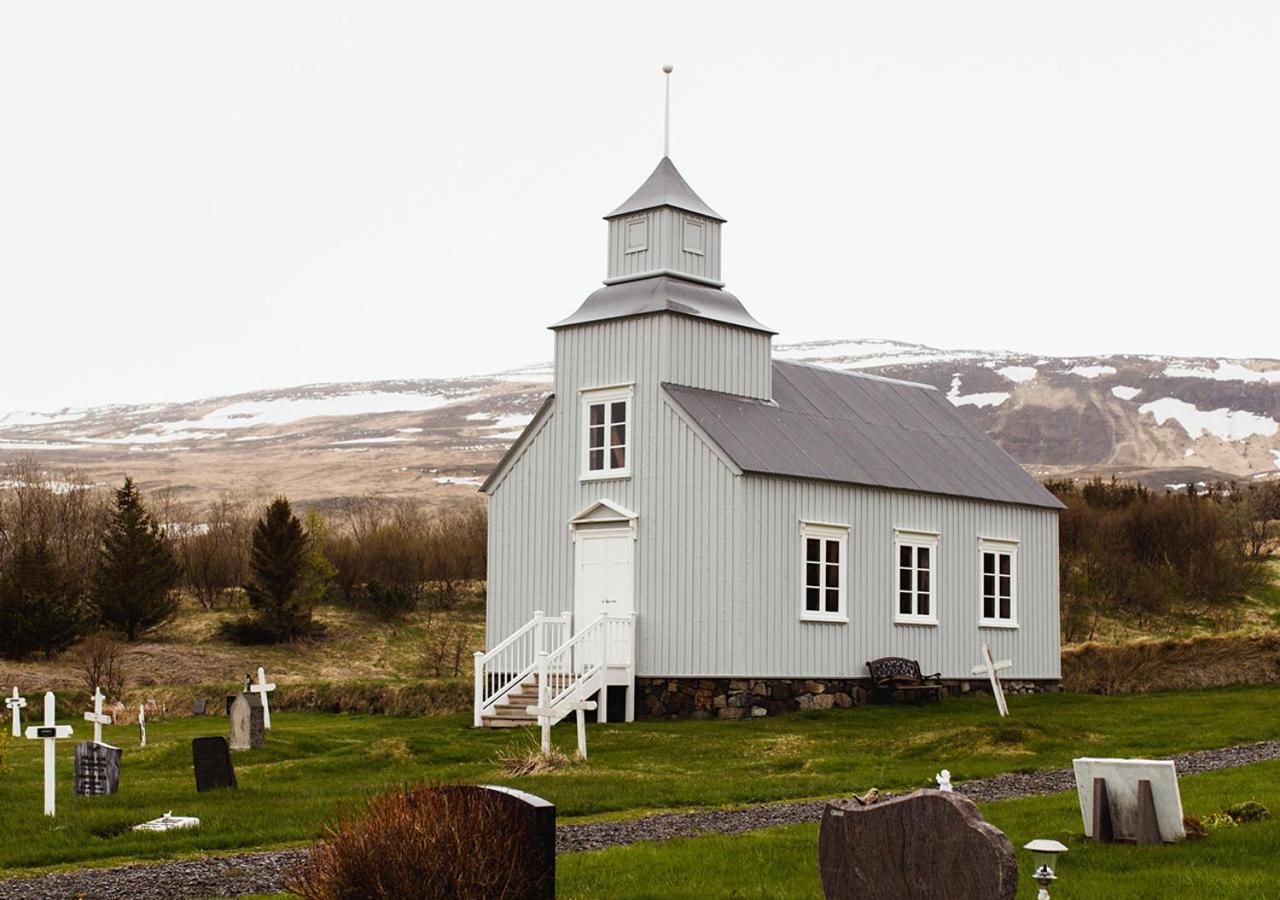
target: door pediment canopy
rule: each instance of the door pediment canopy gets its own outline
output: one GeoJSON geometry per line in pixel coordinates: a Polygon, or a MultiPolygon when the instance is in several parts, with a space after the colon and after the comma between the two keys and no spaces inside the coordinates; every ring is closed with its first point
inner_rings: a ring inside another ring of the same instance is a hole
{"type": "Polygon", "coordinates": [[[633,526],[638,514],[608,499],[602,499],[593,502],[572,518],[569,523],[571,528],[587,525],[604,524],[620,524],[633,526]]]}

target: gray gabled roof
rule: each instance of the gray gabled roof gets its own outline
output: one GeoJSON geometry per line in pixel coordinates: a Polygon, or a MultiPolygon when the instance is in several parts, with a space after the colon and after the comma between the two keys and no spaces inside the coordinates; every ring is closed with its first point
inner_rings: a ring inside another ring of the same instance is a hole
{"type": "Polygon", "coordinates": [[[665,383],[666,392],[744,472],[849,483],[1059,509],[1063,505],[981,430],[974,426],[938,391],[930,386],[794,363],[773,361],[773,402],[665,383]]]}
{"type": "Polygon", "coordinates": [[[711,209],[691,188],[669,158],[664,156],[645,182],[623,204],[603,218],[608,219],[661,206],[670,206],[722,222],[726,220],[711,209]]]}
{"type": "Polygon", "coordinates": [[[552,325],[552,329],[610,319],[667,312],[716,321],[770,334],[775,333],[752,317],[735,295],[721,289],[667,275],[658,275],[609,285],[592,293],[571,316],[552,325]]]}

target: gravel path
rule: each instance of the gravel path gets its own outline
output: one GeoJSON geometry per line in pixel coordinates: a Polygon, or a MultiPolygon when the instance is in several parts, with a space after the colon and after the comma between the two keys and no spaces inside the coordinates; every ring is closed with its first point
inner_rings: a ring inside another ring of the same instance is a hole
{"type": "MultiPolygon", "coordinates": [[[[82,898],[109,900],[172,900],[176,898],[232,897],[245,893],[269,893],[283,890],[283,874],[306,856],[305,848],[230,856],[214,856],[196,860],[101,869],[89,869],[0,882],[0,900],[82,898]]],[[[560,825],[557,829],[557,853],[569,853],[649,841],[704,834],[734,834],[767,827],[819,821],[826,800],[766,804],[729,810],[658,814],[630,820],[560,825]]],[[[1009,774],[957,784],[956,790],[979,802],[1052,794],[1075,789],[1074,778],[1070,768],[1022,774],[1009,774]]],[[[1267,741],[1232,747],[1179,754],[1166,758],[1173,759],[1181,776],[1280,758],[1280,741],[1267,741]]]]}

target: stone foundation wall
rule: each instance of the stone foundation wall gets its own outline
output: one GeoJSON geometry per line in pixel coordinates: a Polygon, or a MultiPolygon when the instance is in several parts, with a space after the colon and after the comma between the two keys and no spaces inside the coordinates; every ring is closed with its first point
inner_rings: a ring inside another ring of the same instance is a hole
{"type": "MultiPolygon", "coordinates": [[[[881,699],[872,692],[869,679],[683,678],[637,677],[636,714],[643,717],[695,718],[700,719],[716,717],[726,719],[761,717],[808,709],[848,708],[881,699]]],[[[1006,694],[1054,692],[1060,690],[1058,681],[1007,680],[1001,682],[1006,694]]],[[[984,680],[943,680],[949,694],[990,693],[989,683],[984,680]]]]}

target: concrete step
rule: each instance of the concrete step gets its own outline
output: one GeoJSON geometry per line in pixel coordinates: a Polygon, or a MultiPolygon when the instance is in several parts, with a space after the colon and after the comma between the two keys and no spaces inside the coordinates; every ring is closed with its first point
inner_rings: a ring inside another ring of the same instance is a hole
{"type": "Polygon", "coordinates": [[[502,718],[488,715],[484,715],[482,718],[483,727],[501,729],[511,729],[536,724],[536,720],[532,718],[523,718],[519,719],[511,718],[502,718]]]}

